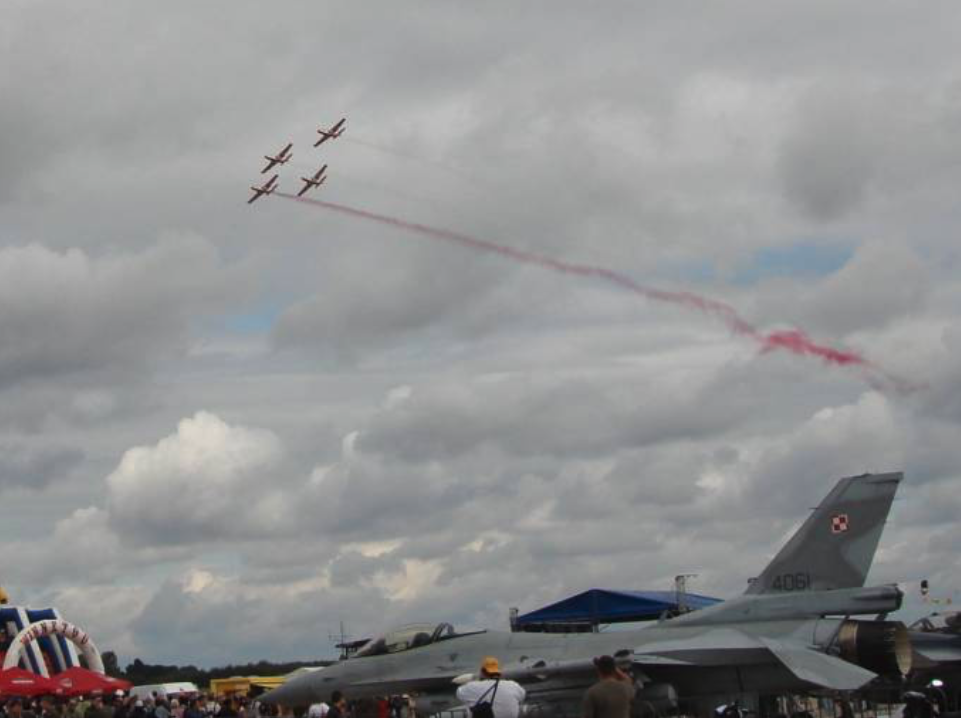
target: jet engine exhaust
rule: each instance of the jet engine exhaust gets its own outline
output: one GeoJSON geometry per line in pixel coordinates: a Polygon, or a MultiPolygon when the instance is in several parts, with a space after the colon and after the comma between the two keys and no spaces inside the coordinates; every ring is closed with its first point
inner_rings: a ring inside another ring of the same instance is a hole
{"type": "Polygon", "coordinates": [[[857,353],[817,343],[800,329],[763,332],[739,315],[733,307],[723,302],[684,291],[671,291],[644,286],[624,274],[608,268],[565,261],[443,229],[433,227],[336,203],[275,191],[273,195],[323,208],[358,218],[409,231],[437,240],[500,256],[520,264],[533,265],[561,274],[599,279],[641,297],[655,301],[677,305],[712,317],[726,325],[734,334],[744,336],[756,342],[762,353],[784,350],[796,355],[818,357],[829,365],[854,367],[863,371],[870,383],[878,388],[888,385],[900,392],[912,391],[917,387],[882,370],[879,366],[857,353]]]}
{"type": "Polygon", "coordinates": [[[893,675],[897,673],[905,675],[910,672],[912,665],[912,651],[906,627],[901,622],[883,621],[867,621],[847,620],[842,623],[837,636],[837,644],[840,651],[840,657],[882,675],[893,675]]]}

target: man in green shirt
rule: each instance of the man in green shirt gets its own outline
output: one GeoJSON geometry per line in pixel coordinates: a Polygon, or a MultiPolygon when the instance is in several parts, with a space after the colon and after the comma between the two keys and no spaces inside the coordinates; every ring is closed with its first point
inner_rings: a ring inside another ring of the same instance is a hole
{"type": "Polygon", "coordinates": [[[635,693],[635,689],[632,678],[618,668],[612,656],[606,655],[593,659],[599,679],[585,694],[583,704],[583,718],[630,718],[631,704],[635,693]]]}

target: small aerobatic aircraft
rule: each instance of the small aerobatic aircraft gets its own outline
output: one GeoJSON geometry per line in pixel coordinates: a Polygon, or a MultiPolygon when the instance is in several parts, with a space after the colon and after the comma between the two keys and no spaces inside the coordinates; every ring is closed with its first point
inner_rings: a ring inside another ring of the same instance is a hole
{"type": "Polygon", "coordinates": [[[291,159],[292,155],[291,151],[292,143],[288,143],[276,156],[264,155],[264,159],[268,160],[268,164],[261,171],[262,175],[277,165],[282,165],[291,159]]]}
{"type": "Polygon", "coordinates": [[[252,185],[250,189],[255,193],[248,201],[249,205],[265,194],[272,194],[275,190],[279,175],[275,173],[268,181],[259,187],[252,185]]]}
{"type": "Polygon", "coordinates": [[[341,136],[344,130],[345,118],[341,118],[335,125],[326,130],[321,128],[316,131],[322,136],[313,146],[317,147],[321,144],[329,139],[334,139],[341,136]]]}
{"type": "Polygon", "coordinates": [[[318,187],[326,180],[326,176],[324,174],[328,166],[325,163],[312,178],[304,177],[300,178],[305,184],[303,188],[298,192],[297,196],[301,197],[309,190],[314,187],[318,187]]]}

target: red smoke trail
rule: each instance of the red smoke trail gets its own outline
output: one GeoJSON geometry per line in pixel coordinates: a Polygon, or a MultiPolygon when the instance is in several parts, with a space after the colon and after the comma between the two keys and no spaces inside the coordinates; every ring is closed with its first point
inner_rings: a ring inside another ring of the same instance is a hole
{"type": "Polygon", "coordinates": [[[517,262],[538,266],[560,273],[601,279],[648,299],[684,306],[715,317],[726,324],[734,333],[748,337],[757,342],[764,353],[783,349],[795,354],[819,357],[829,364],[860,367],[886,379],[900,391],[908,391],[916,387],[885,372],[869,360],[856,353],[817,343],[800,330],[785,330],[765,334],[743,318],[728,304],[688,292],[667,291],[643,286],[624,274],[606,268],[563,261],[458,233],[326,201],[297,196],[277,191],[273,194],[284,198],[410,231],[436,239],[499,255],[517,262]]]}

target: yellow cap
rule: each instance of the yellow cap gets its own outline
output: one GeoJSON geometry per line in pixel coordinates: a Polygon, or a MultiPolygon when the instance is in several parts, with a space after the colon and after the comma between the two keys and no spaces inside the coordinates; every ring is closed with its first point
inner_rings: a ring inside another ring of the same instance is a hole
{"type": "Polygon", "coordinates": [[[489,675],[500,675],[501,672],[499,662],[497,658],[488,656],[484,658],[481,665],[482,671],[489,675]]]}

